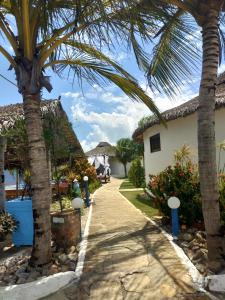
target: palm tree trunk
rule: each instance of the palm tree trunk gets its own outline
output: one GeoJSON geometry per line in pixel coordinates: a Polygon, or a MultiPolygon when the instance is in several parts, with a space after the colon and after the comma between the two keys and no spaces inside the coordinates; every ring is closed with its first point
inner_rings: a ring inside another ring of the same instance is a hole
{"type": "Polygon", "coordinates": [[[216,271],[221,267],[222,259],[222,238],[220,234],[220,230],[221,226],[220,219],[219,198],[217,177],[216,156],[215,131],[215,91],[219,58],[218,25],[218,10],[210,9],[206,18],[205,16],[205,22],[202,26],[203,50],[203,59],[202,74],[199,97],[198,120],[198,145],[199,167],[201,191],[203,210],[204,220],[207,236],[208,256],[210,268],[216,271]]]}
{"type": "Polygon", "coordinates": [[[124,164],[124,169],[125,177],[127,177],[127,167],[125,162],[124,164]]]}
{"type": "Polygon", "coordinates": [[[4,210],[5,208],[5,191],[4,174],[4,160],[5,148],[6,142],[5,137],[1,136],[0,139],[0,210],[4,210]]]}
{"type": "Polygon", "coordinates": [[[28,137],[30,165],[31,173],[32,197],[33,207],[34,229],[34,239],[32,253],[30,263],[32,265],[42,265],[48,263],[51,259],[51,231],[50,214],[51,192],[49,177],[49,173],[45,145],[43,137],[43,133],[40,109],[40,94],[31,95],[29,94],[23,94],[25,122],[28,137]]]}

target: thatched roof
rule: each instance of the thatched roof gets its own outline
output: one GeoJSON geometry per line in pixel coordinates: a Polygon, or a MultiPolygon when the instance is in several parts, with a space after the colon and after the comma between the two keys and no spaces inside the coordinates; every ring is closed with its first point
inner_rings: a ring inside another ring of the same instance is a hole
{"type": "Polygon", "coordinates": [[[86,156],[88,157],[92,156],[107,155],[113,157],[115,157],[116,153],[115,147],[111,145],[107,142],[100,142],[95,148],[85,153],[86,156]]]}
{"type": "MultiPolygon", "coordinates": [[[[163,117],[165,121],[169,121],[184,117],[185,117],[192,114],[197,111],[198,107],[198,97],[196,97],[178,106],[168,110],[162,113],[162,117],[163,117]]],[[[221,107],[225,107],[225,72],[218,77],[218,78],[216,94],[216,109],[220,109],[221,107]]],[[[144,124],[143,126],[137,128],[134,132],[132,136],[135,140],[139,141],[143,139],[142,135],[143,135],[144,131],[151,127],[160,123],[158,118],[154,116],[150,116],[144,124]]]]}
{"type": "MultiPolygon", "coordinates": [[[[65,151],[61,151],[61,149],[58,151],[59,153],[58,158],[63,160],[68,155],[68,151],[74,157],[84,157],[84,153],[79,141],[71,125],[65,112],[62,107],[60,100],[43,100],[41,103],[41,109],[43,121],[43,126],[46,128],[50,128],[49,133],[50,131],[51,138],[53,138],[56,144],[67,149],[67,155],[65,151]]],[[[6,157],[6,164],[7,168],[19,167],[24,156],[16,151],[17,144],[25,147],[23,137],[20,138],[18,131],[15,133],[15,128],[21,124],[17,123],[24,120],[23,103],[18,104],[11,105],[5,106],[0,106],[0,133],[6,135],[12,132],[12,138],[8,137],[7,149],[5,157],[6,157]]]]}

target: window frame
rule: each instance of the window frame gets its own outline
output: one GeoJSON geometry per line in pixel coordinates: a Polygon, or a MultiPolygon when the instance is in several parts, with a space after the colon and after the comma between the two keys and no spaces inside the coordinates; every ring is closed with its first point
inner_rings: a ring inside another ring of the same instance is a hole
{"type": "Polygon", "coordinates": [[[150,153],[153,153],[161,151],[161,138],[160,133],[156,133],[158,134],[155,134],[149,137],[150,149],[150,153]],[[152,139],[156,139],[158,137],[157,143],[158,141],[158,147],[154,149],[154,145],[152,145],[152,139]]]}

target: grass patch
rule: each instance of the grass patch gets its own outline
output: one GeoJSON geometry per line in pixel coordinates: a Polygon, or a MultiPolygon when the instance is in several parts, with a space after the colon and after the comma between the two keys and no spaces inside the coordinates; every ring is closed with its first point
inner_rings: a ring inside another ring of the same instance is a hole
{"type": "Polygon", "coordinates": [[[158,209],[154,208],[153,205],[152,201],[146,194],[138,192],[139,191],[129,191],[125,192],[120,192],[123,196],[127,198],[132,204],[143,212],[146,216],[151,217],[158,215],[159,215],[159,213],[158,209]]]}
{"type": "Polygon", "coordinates": [[[136,187],[127,179],[123,181],[120,186],[120,189],[136,189],[136,187]]]}

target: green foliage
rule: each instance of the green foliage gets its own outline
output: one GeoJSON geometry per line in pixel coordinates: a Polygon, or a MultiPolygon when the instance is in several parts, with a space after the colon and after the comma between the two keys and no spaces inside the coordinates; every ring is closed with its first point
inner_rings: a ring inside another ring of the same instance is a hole
{"type": "Polygon", "coordinates": [[[133,183],[134,186],[138,188],[146,186],[145,185],[145,179],[144,168],[142,167],[140,159],[136,158],[132,163],[129,171],[128,174],[129,181],[133,183]]]}
{"type": "Polygon", "coordinates": [[[17,221],[9,214],[7,212],[1,211],[0,214],[0,240],[4,240],[5,236],[10,233],[11,233],[16,230],[19,224],[18,221],[17,221]]]}
{"type": "Polygon", "coordinates": [[[126,164],[132,160],[133,156],[133,142],[131,139],[127,138],[121,138],[121,139],[117,141],[116,150],[116,155],[118,159],[122,164],[126,164]]]}
{"type": "Polygon", "coordinates": [[[148,186],[149,188],[156,198],[154,199],[156,207],[166,216],[170,217],[171,211],[167,204],[168,197],[174,196],[178,197],[181,201],[181,205],[179,209],[179,216],[182,223],[189,225],[199,221],[203,221],[201,206],[200,195],[200,187],[198,175],[196,167],[190,162],[185,164],[181,164],[177,162],[174,166],[170,166],[156,176],[150,174],[150,180],[148,186]]]}
{"type": "Polygon", "coordinates": [[[51,206],[50,210],[55,212],[56,211],[60,211],[68,209],[72,209],[71,200],[72,200],[71,197],[67,196],[63,196],[60,201],[61,202],[57,201],[54,201],[51,205],[51,206]]]}
{"type": "Polygon", "coordinates": [[[89,191],[90,193],[94,193],[96,189],[97,190],[101,185],[101,184],[99,180],[96,180],[92,182],[89,184],[89,191]]]}

